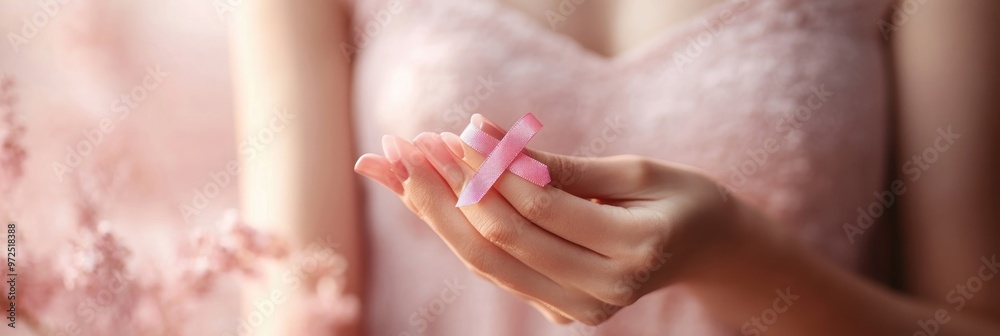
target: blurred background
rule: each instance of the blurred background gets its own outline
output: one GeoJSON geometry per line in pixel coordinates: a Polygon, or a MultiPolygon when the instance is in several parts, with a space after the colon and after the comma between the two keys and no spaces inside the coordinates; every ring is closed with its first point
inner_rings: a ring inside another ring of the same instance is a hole
{"type": "MultiPolygon", "coordinates": [[[[339,276],[346,262],[333,253],[329,241],[292,253],[268,232],[257,231],[240,219],[237,180],[231,171],[244,142],[235,133],[229,35],[234,12],[245,0],[13,0],[0,2],[0,198],[0,220],[16,223],[16,329],[3,327],[1,335],[248,335],[273,308],[242,307],[240,288],[260,279],[259,266],[278,259],[288,260],[296,272],[327,272],[335,279],[316,285],[318,296],[296,304],[312,329],[323,330],[357,314],[357,300],[340,296],[339,276]]],[[[705,77],[699,82],[663,82],[688,89],[647,97],[648,107],[686,94],[691,100],[676,100],[676,112],[750,99],[726,129],[709,113],[687,119],[665,114],[645,120],[637,132],[670,133],[680,139],[709,128],[738,144],[749,147],[768,136],[740,123],[758,120],[757,130],[770,130],[766,120],[787,116],[808,96],[813,77],[837,73],[843,77],[822,78],[841,97],[876,97],[871,101],[840,100],[825,108],[860,106],[881,113],[884,109],[881,92],[882,77],[865,72],[883,69],[863,52],[840,52],[856,40],[821,29],[840,26],[838,19],[827,18],[796,39],[781,34],[779,46],[798,46],[801,50],[781,50],[785,57],[800,52],[820,58],[813,68],[776,79],[765,72],[784,66],[768,50],[729,45],[753,56],[727,65],[750,74],[742,78],[705,77]],[[726,85],[743,90],[720,90],[702,101],[695,93],[726,85]],[[775,100],[767,90],[796,83],[798,90],[786,90],[775,100]],[[818,48],[811,48],[810,34],[818,34],[818,48]],[[875,80],[857,81],[858,76],[874,76],[875,80]],[[690,119],[702,124],[683,125],[690,119]]],[[[802,192],[790,183],[775,187],[766,178],[753,181],[743,190],[772,198],[771,206],[814,222],[791,220],[803,228],[803,235],[845,264],[862,259],[862,245],[840,238],[842,218],[853,223],[859,204],[872,204],[871,185],[880,186],[882,164],[894,167],[880,147],[862,142],[881,138],[885,125],[857,112],[857,118],[817,115],[811,131],[794,133],[805,142],[774,159],[797,163],[783,179],[806,181],[811,189],[802,192]],[[857,181],[813,178],[810,166],[849,166],[826,177],[865,171],[857,181]],[[850,194],[821,210],[802,194],[827,195],[826,189],[850,194]],[[826,147],[823,134],[845,135],[846,144],[826,147]],[[811,152],[818,147],[831,153],[811,152]]],[[[506,41],[517,47],[498,54],[485,42],[492,32],[485,28],[480,32],[455,36],[400,67],[380,69],[397,49],[383,49],[366,64],[369,77],[358,90],[371,111],[362,122],[360,150],[377,148],[379,126],[392,125],[391,132],[411,136],[453,120],[458,131],[468,117],[445,109],[475,92],[448,71],[481,70],[519,53],[531,53],[533,45],[506,41]],[[417,96],[431,98],[404,116],[398,112],[417,96]],[[382,80],[399,85],[387,87],[395,96],[372,98],[382,80]],[[460,59],[466,47],[487,50],[478,58],[460,59]]],[[[467,321],[498,312],[519,312],[493,320],[497,327],[515,319],[524,322],[510,330],[555,330],[553,326],[527,307],[523,301],[470,274],[433,232],[397,202],[368,213],[380,212],[384,231],[404,218],[409,231],[382,238],[382,287],[369,311],[391,310],[367,322],[389,330],[413,321],[405,318],[441,293],[441,277],[461,276],[474,293],[452,307],[452,324],[438,323],[437,330],[460,330],[467,321]],[[385,258],[393,251],[405,251],[407,258],[385,258]]],[[[516,110],[553,106],[565,109],[548,113],[553,124],[588,123],[579,113],[603,117],[603,98],[626,91],[624,84],[606,97],[547,83],[552,89],[525,100],[517,89],[499,94],[479,111],[514,120],[516,110]],[[575,97],[571,104],[555,104],[549,98],[575,97]]],[[[744,146],[706,154],[698,147],[665,138],[647,153],[668,152],[716,168],[712,174],[729,177],[730,166],[721,164],[730,152],[743,158],[744,146]]],[[[662,320],[655,313],[684,311],[675,320],[695,320],[707,314],[674,301],[648,299],[650,321],[662,320]]],[[[533,80],[526,74],[536,68],[497,67],[496,77],[510,89],[533,80]]],[[[554,152],[571,153],[600,129],[581,127],[554,152]]],[[[545,53],[583,47],[553,34],[545,53]]],[[[799,14],[779,18],[779,29],[792,29],[809,20],[799,14]]],[[[641,133],[602,154],[614,154],[635,143],[649,145],[641,133]]],[[[555,77],[550,83],[569,83],[574,77],[555,77]]],[[[551,140],[562,135],[548,133],[534,143],[551,140]]],[[[935,120],[927,135],[929,140],[937,137],[935,120]]],[[[878,243],[885,237],[868,234],[864,239],[878,243]]],[[[428,30],[432,33],[453,28],[443,24],[428,30]]],[[[588,56],[581,64],[592,64],[601,57],[588,56]]],[[[5,294],[0,301],[5,310],[11,303],[5,294]]],[[[679,39],[667,46],[693,45],[679,39]]],[[[398,42],[410,36],[386,34],[398,42]]],[[[817,7],[842,8],[830,1],[817,7]]],[[[560,73],[575,74],[570,63],[560,73]]],[[[715,56],[733,51],[718,47],[715,56]]],[[[875,265],[888,262],[881,253],[875,265]]],[[[649,82],[670,76],[648,76],[649,82]]]]}
{"type": "MultiPolygon", "coordinates": [[[[0,76],[5,76],[0,111],[24,127],[20,136],[7,131],[0,139],[24,147],[23,173],[0,181],[6,218],[17,218],[19,262],[17,329],[4,328],[3,335],[13,335],[168,334],[197,330],[199,334],[222,334],[238,328],[238,290],[231,284],[241,276],[231,268],[217,277],[205,269],[220,265],[217,259],[197,270],[180,270],[173,266],[196,246],[253,247],[259,242],[239,240],[253,235],[239,230],[225,211],[237,205],[236,180],[218,184],[218,191],[210,190],[186,216],[181,207],[192,203],[214,173],[235,159],[230,74],[228,61],[226,1],[41,0],[0,2],[0,32],[4,33],[4,45],[0,50],[0,76]],[[156,291],[150,296],[119,296],[111,284],[114,299],[107,300],[105,288],[93,280],[114,280],[117,270],[138,275],[125,290],[156,291]],[[191,273],[214,280],[203,288],[176,288],[172,281],[196,282],[191,273]],[[183,302],[160,302],[180,289],[199,292],[183,302]],[[183,325],[173,317],[185,316],[183,325]],[[191,231],[205,236],[191,238],[191,231]],[[122,326],[134,319],[134,327],[122,326]]],[[[5,146],[5,172],[11,175],[13,159],[5,146]]],[[[213,252],[213,257],[254,257],[247,254],[213,252]]]]}

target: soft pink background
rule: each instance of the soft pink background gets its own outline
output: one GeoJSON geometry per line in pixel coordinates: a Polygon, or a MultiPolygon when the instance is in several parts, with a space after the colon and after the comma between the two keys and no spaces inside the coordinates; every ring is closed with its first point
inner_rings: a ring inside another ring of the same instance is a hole
{"type": "MultiPolygon", "coordinates": [[[[843,113],[818,115],[775,160],[790,163],[792,173],[773,170],[760,174],[744,189],[800,227],[803,237],[848,265],[859,264],[867,244],[849,245],[840,235],[840,224],[853,218],[856,206],[871,202],[871,191],[880,189],[884,147],[870,144],[881,136],[884,109],[881,77],[868,77],[882,71],[875,27],[855,11],[885,7],[852,5],[863,1],[763,1],[756,18],[791,8],[799,13],[751,23],[722,40],[701,62],[701,72],[714,65],[716,75],[687,77],[638,76],[638,80],[666,86],[646,85],[632,110],[632,98],[602,87],[602,82],[577,80],[616,75],[620,83],[628,83],[624,73],[585,67],[593,63],[580,56],[575,64],[554,56],[574,48],[572,43],[549,43],[515,16],[490,21],[499,10],[489,2],[432,0],[408,14],[423,20],[398,20],[356,61],[356,96],[360,151],[378,151],[378,138],[388,133],[410,137],[423,130],[444,129],[441,113],[451,104],[473,94],[458,78],[473,79],[492,70],[507,88],[477,110],[508,126],[521,110],[542,111],[538,116],[551,124],[578,125],[547,132],[532,143],[542,149],[571,154],[579,139],[594,139],[596,129],[583,124],[605,119],[610,110],[636,114],[635,136],[608,148],[607,155],[639,150],[638,154],[692,164],[724,178],[732,158],[744,158],[745,147],[771,135],[772,121],[793,111],[813,81],[829,83],[839,96],[825,108],[843,113]],[[432,54],[398,52],[425,41],[434,41],[432,54]],[[522,75],[535,69],[556,69],[541,79],[522,75]],[[806,41],[830,41],[826,48],[812,48],[806,41]],[[783,67],[778,57],[802,63],[797,67],[783,67]],[[595,91],[593,102],[576,98],[595,91]],[[746,75],[736,80],[725,74],[737,71],[746,75]],[[769,70],[782,68],[786,71],[775,77],[769,70]],[[754,57],[735,57],[734,49],[754,57]],[[422,83],[386,87],[384,83],[422,83]],[[602,110],[601,104],[623,108],[602,110]],[[662,143],[646,143],[655,135],[662,143]],[[702,114],[687,113],[694,105],[702,114]],[[470,15],[458,21],[455,13],[470,15]],[[864,178],[843,179],[855,173],[864,178]],[[842,139],[829,134],[851,134],[842,139]],[[552,90],[535,90],[545,84],[552,90]]],[[[86,165],[108,166],[117,161],[129,170],[129,181],[107,203],[106,218],[140,260],[161,261],[191,227],[211,225],[225,209],[236,206],[236,186],[231,184],[188,224],[178,209],[235,157],[225,16],[219,17],[215,5],[229,0],[72,0],[17,53],[8,44],[7,33],[21,30],[22,18],[40,12],[36,1],[0,2],[0,71],[18,79],[19,109],[27,118],[29,159],[17,218],[32,251],[57,251],[72,233],[71,183],[57,181],[51,163],[64,160],[66,145],[76,145],[104,116],[110,116],[113,99],[141,83],[147,67],[159,67],[169,74],[165,81],[84,160],[86,165]]],[[[557,330],[520,300],[469,273],[436,236],[387,192],[367,183],[375,259],[369,310],[374,332],[405,329],[408,316],[440,293],[442,278],[458,277],[471,288],[431,330],[454,334],[477,322],[485,332],[503,334],[504,328],[541,332],[557,330]]],[[[617,330],[652,328],[687,319],[691,331],[708,315],[661,296],[628,317],[604,326],[602,332],[617,334],[617,330]]],[[[232,330],[238,317],[234,286],[223,286],[192,319],[203,335],[232,330]]],[[[355,13],[355,19],[369,20],[367,8],[377,8],[382,1],[369,1],[355,13]]],[[[685,41],[678,39],[662,45],[675,49],[685,41]]],[[[687,33],[703,28],[692,24],[687,33]]]]}
{"type": "MultiPolygon", "coordinates": [[[[0,52],[0,72],[16,79],[17,110],[23,115],[28,129],[25,141],[29,156],[20,192],[16,197],[22,250],[54,253],[63,247],[73,230],[72,184],[67,178],[59,182],[52,168],[53,161],[65,162],[66,146],[85,140],[84,131],[98,127],[100,118],[114,116],[116,126],[84,161],[83,165],[125,167],[129,180],[106,202],[105,217],[133,253],[135,260],[163,261],[191,227],[214,224],[225,209],[237,206],[236,185],[232,181],[208,207],[188,223],[183,220],[178,206],[192,201],[195,191],[210,181],[210,172],[221,170],[236,156],[227,46],[227,17],[218,15],[212,1],[196,0],[146,1],[113,0],[71,0],[59,5],[59,12],[16,52],[10,43],[8,33],[20,33],[24,19],[42,11],[38,1],[0,1],[0,31],[4,36],[0,52]],[[123,121],[111,109],[114,99],[141,83],[147,67],[158,66],[169,76],[123,121]]],[[[224,286],[194,320],[207,333],[218,334],[235,323],[237,302],[231,286],[224,286]],[[212,321],[210,326],[197,321],[212,321]]]]}

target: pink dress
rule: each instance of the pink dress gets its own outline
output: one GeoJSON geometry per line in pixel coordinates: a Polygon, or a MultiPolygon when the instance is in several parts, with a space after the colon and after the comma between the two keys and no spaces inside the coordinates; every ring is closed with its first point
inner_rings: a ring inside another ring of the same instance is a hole
{"type": "MultiPolygon", "coordinates": [[[[520,115],[532,111],[546,126],[529,145],[555,153],[604,156],[633,153],[701,168],[797,232],[801,239],[846,269],[863,273],[887,247],[878,239],[886,225],[875,225],[862,235],[848,236],[843,225],[857,223],[858,209],[878,200],[872,193],[885,189],[888,166],[888,88],[885,44],[876,24],[888,8],[890,0],[737,0],[721,3],[616,58],[603,58],[495,0],[408,0],[396,9],[387,1],[371,0],[357,4],[351,31],[368,31],[354,62],[354,115],[358,152],[381,152],[380,139],[383,133],[411,137],[423,131],[461,131],[472,113],[480,113],[508,128],[520,115]]],[[[470,273],[434,232],[406,209],[391,192],[365,180],[364,195],[371,258],[366,326],[372,335],[735,335],[740,333],[713,320],[685,291],[667,289],[649,295],[596,329],[552,324],[520,299],[470,273]]]]}

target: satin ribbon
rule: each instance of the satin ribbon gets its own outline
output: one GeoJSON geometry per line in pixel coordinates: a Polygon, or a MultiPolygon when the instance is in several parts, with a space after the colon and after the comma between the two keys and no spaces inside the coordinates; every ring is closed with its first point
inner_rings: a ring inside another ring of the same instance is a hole
{"type": "Polygon", "coordinates": [[[510,170],[514,174],[523,178],[543,188],[551,179],[546,165],[522,153],[530,139],[541,129],[542,125],[532,114],[528,113],[521,117],[511,128],[503,138],[498,140],[471,124],[461,133],[461,139],[472,148],[487,157],[463,189],[459,197],[456,207],[466,206],[479,202],[496,182],[504,171],[510,170]]]}

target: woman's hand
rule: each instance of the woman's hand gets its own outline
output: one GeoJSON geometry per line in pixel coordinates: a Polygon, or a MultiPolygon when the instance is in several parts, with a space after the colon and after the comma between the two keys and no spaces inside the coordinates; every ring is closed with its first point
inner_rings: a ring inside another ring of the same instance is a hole
{"type": "MultiPolygon", "coordinates": [[[[749,208],[732,198],[726,199],[711,179],[691,169],[636,156],[597,158],[570,157],[529,150],[528,154],[548,166],[554,184],[541,188],[507,171],[478,204],[455,208],[457,196],[484,159],[482,155],[466,145],[454,134],[423,133],[412,144],[392,135],[382,139],[386,157],[369,154],[362,156],[355,169],[397,193],[410,209],[434,229],[471,270],[502,287],[526,299],[553,321],[564,323],[570,319],[593,325],[603,322],[624,306],[630,305],[646,294],[668,285],[694,279],[716,267],[724,267],[723,250],[742,243],[741,232],[747,229],[744,211],[749,208]]],[[[499,140],[505,134],[501,129],[477,114],[472,123],[499,140]]]]}

